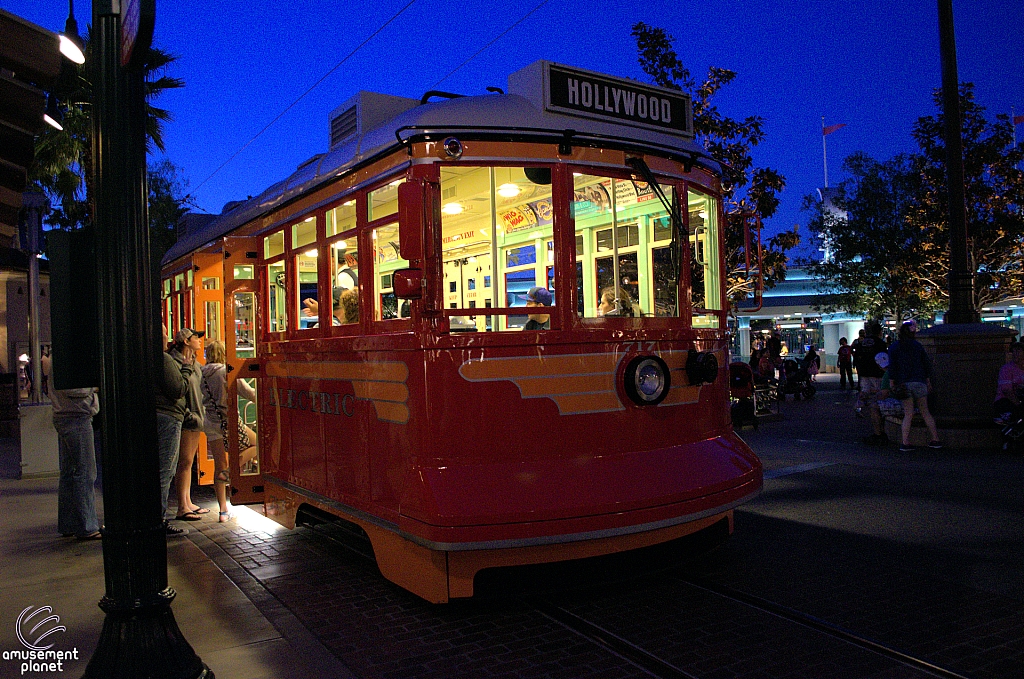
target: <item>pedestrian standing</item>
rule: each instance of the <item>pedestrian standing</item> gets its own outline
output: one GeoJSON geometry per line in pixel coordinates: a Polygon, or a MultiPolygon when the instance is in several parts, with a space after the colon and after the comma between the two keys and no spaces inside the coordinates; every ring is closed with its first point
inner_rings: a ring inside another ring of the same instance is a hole
{"type": "Polygon", "coordinates": [[[884,431],[883,422],[877,401],[882,390],[881,382],[889,363],[886,344],[882,337],[881,324],[877,321],[869,321],[866,326],[866,335],[856,353],[854,359],[857,365],[860,389],[860,398],[864,408],[868,410],[872,426],[872,434],[864,440],[870,445],[883,445],[888,443],[888,438],[884,431]]]}
{"type": "Polygon", "coordinates": [[[94,433],[92,419],[99,411],[99,400],[96,388],[64,389],[51,389],[50,396],[53,408],[53,424],[58,436],[59,467],[58,506],[58,530],[65,537],[73,536],[81,540],[101,539],[100,525],[95,504],[96,459],[94,433]]]}
{"type": "Polygon", "coordinates": [[[846,389],[847,380],[849,381],[851,390],[855,387],[854,383],[852,369],[852,359],[853,353],[852,349],[849,345],[846,336],[839,339],[839,348],[837,352],[837,364],[840,375],[840,386],[842,390],[846,389]]]}
{"type": "MultiPolygon", "coordinates": [[[[192,362],[180,363],[163,350],[161,352],[163,362],[154,389],[157,423],[159,467],[159,477],[162,507],[161,518],[166,517],[170,484],[178,463],[181,426],[187,410],[185,398],[193,372],[192,362]]],[[[187,534],[187,530],[169,524],[165,518],[164,525],[167,534],[176,536],[187,534]]],[[[168,334],[164,328],[164,338],[168,334]]]]}
{"type": "Polygon", "coordinates": [[[185,397],[186,409],[182,419],[178,460],[175,478],[178,504],[176,520],[197,521],[201,519],[201,515],[209,513],[210,509],[193,504],[190,496],[192,469],[204,424],[205,411],[201,389],[201,367],[197,360],[203,351],[203,339],[205,332],[183,327],[177,334],[174,345],[168,352],[175,361],[183,365],[188,364],[192,368],[185,397]]]}
{"type": "MultiPolygon", "coordinates": [[[[859,392],[861,388],[860,383],[860,373],[858,365],[858,352],[866,336],[866,332],[864,328],[859,330],[858,336],[851,344],[853,367],[857,372],[857,381],[855,387],[855,389],[859,392]]],[[[860,407],[860,400],[858,396],[858,407],[860,407]]]]}
{"type": "Polygon", "coordinates": [[[915,319],[910,319],[902,323],[899,333],[899,338],[889,350],[889,372],[894,396],[902,401],[904,412],[902,423],[902,439],[900,452],[909,452],[915,449],[909,442],[915,406],[927,426],[930,436],[929,448],[938,449],[942,448],[934,419],[930,413],[927,400],[931,387],[930,377],[931,371],[931,362],[923,347],[915,338],[918,328],[915,319]]]}

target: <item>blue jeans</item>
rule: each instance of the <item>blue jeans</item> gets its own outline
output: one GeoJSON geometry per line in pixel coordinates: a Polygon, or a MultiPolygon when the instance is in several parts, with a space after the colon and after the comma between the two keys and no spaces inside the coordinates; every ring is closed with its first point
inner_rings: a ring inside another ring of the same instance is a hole
{"type": "Polygon", "coordinates": [[[54,417],[53,423],[58,436],[59,459],[58,518],[58,530],[62,534],[82,537],[98,530],[100,526],[95,507],[95,493],[96,467],[94,434],[91,415],[77,415],[65,417],[54,417]]]}
{"type": "Polygon", "coordinates": [[[162,505],[162,518],[166,515],[168,504],[168,496],[171,483],[175,473],[178,460],[181,429],[181,421],[177,420],[171,416],[157,412],[157,421],[159,470],[159,476],[162,505]]]}

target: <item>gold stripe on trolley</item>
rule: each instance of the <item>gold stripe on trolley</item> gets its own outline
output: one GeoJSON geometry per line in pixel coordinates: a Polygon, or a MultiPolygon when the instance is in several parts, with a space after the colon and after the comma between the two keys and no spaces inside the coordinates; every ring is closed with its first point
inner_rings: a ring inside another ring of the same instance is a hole
{"type": "Polygon", "coordinates": [[[355,398],[373,402],[378,420],[406,425],[410,416],[408,405],[409,392],[406,382],[409,373],[407,364],[399,361],[374,362],[311,362],[284,361],[267,363],[266,374],[273,378],[286,378],[347,381],[352,384],[355,398]]]}

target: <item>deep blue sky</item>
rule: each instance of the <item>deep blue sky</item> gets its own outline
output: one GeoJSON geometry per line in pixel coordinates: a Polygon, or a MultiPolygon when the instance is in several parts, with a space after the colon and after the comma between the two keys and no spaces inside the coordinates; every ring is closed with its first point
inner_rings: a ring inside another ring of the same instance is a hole
{"type": "MultiPolygon", "coordinates": [[[[682,60],[698,79],[712,65],[735,70],[739,77],[716,100],[723,114],[739,118],[756,113],[765,119],[766,140],[755,150],[756,162],[779,170],[788,180],[779,211],[768,224],[772,231],[808,221],[800,209],[801,199],[823,183],[821,123],[848,125],[828,137],[829,184],[842,178],[841,160],[859,150],[882,160],[915,147],[909,133],[918,116],[935,114],[931,91],[941,85],[936,0],[853,0],[848,2],[735,0],[651,0],[647,2],[551,0],[454,74],[447,74],[539,4],[539,0],[503,2],[418,0],[214,177],[198,186],[268,123],[406,4],[405,0],[275,0],[158,2],[156,44],[179,56],[170,73],[185,80],[186,87],[157,101],[176,117],[166,128],[167,156],[184,171],[201,209],[217,214],[226,202],[255,194],[291,173],[303,160],[327,148],[328,113],[360,89],[418,98],[429,88],[481,95],[487,86],[505,87],[510,73],[539,58],[643,81],[629,29],[637,20],[667,29],[682,60]]],[[[959,80],[975,82],[977,99],[990,113],[1024,113],[1024,3],[1020,0],[954,0],[959,80]]],[[[3,8],[49,29],[62,30],[68,8],[62,0],[3,0],[3,8]]],[[[91,2],[79,0],[75,10],[82,31],[91,20],[91,2]]]]}

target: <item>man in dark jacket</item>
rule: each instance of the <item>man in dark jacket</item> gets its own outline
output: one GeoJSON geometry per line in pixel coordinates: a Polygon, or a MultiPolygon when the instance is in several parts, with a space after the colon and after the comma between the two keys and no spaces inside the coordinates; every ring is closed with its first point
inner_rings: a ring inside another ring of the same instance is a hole
{"type": "Polygon", "coordinates": [[[888,362],[887,346],[881,335],[882,329],[879,321],[869,321],[866,325],[866,336],[855,350],[853,359],[857,368],[862,402],[869,412],[873,433],[864,440],[870,445],[883,445],[888,443],[888,438],[884,432],[881,414],[877,403],[882,381],[888,362]]]}
{"type": "MultiPolygon", "coordinates": [[[[157,421],[161,499],[163,511],[162,517],[166,515],[170,484],[177,466],[181,429],[182,424],[187,408],[185,397],[193,370],[192,362],[180,363],[165,351],[161,351],[163,363],[161,372],[154,387],[157,421]]],[[[184,535],[188,530],[168,524],[165,519],[165,530],[170,535],[184,535]]],[[[166,327],[163,334],[166,338],[166,327]]]]}

